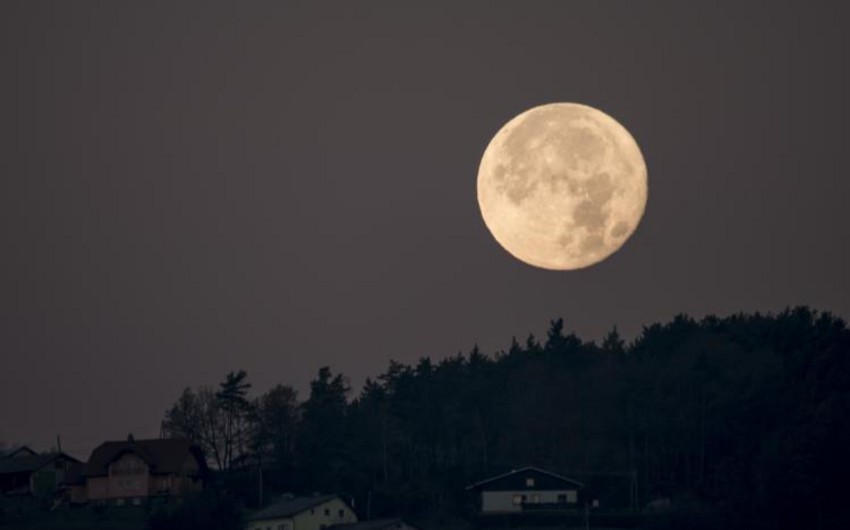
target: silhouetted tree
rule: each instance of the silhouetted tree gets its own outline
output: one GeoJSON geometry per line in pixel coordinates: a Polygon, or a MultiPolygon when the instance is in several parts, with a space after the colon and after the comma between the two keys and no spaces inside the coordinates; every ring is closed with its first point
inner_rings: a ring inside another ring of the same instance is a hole
{"type": "MultiPolygon", "coordinates": [[[[606,510],[632,510],[659,496],[673,499],[673,512],[648,523],[657,527],[791,528],[834,529],[850,527],[850,515],[843,510],[843,483],[850,471],[850,333],[842,319],[806,308],[793,308],[775,315],[743,314],[697,320],[681,314],[669,322],[650,324],[628,345],[614,327],[598,346],[564,330],[563,319],[551,321],[543,347],[531,334],[523,344],[513,338],[507,350],[490,358],[478,348],[437,361],[425,357],[411,366],[392,361],[383,374],[367,381],[358,397],[348,404],[346,379],[323,367],[311,384],[310,398],[298,407],[293,389],[280,385],[254,401],[252,452],[290,464],[296,478],[290,485],[300,491],[335,491],[354,496],[361,508],[371,499],[372,515],[428,516],[462,513],[462,487],[481,478],[524,465],[538,465],[594,483],[594,473],[610,472],[637,477],[637,498],[630,487],[604,492],[606,510]]],[[[225,469],[229,411],[241,411],[248,400],[245,376],[231,373],[216,397],[209,389],[186,390],[164,416],[163,431],[195,439],[225,469]]]]}
{"type": "Polygon", "coordinates": [[[278,384],[257,399],[253,408],[254,434],[252,449],[271,471],[268,487],[284,490],[294,488],[291,479],[294,463],[295,434],[298,428],[299,416],[299,404],[296,391],[288,386],[278,384]]]}
{"type": "Polygon", "coordinates": [[[349,437],[347,410],[347,396],[349,389],[347,382],[341,374],[333,375],[328,367],[322,367],[319,371],[317,378],[312,381],[310,398],[302,404],[302,418],[298,435],[297,451],[302,472],[303,487],[313,491],[339,491],[342,486],[350,460],[348,449],[349,437]]]}
{"type": "Polygon", "coordinates": [[[209,387],[201,386],[196,391],[186,388],[173,406],[166,413],[161,425],[163,435],[167,437],[187,438],[200,447],[208,460],[212,460],[214,467],[222,471],[227,468],[224,443],[226,426],[225,418],[220,407],[220,403],[215,394],[209,387]]]}
{"type": "Polygon", "coordinates": [[[247,397],[251,384],[247,382],[247,374],[243,369],[236,372],[229,372],[224,381],[219,384],[219,390],[215,393],[224,417],[223,446],[223,461],[225,465],[224,470],[230,469],[237,460],[247,455],[247,450],[251,433],[252,406],[247,397]]]}

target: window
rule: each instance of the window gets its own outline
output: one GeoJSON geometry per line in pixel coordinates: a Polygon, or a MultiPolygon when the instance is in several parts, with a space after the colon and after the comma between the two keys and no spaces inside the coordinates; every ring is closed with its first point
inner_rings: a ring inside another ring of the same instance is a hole
{"type": "Polygon", "coordinates": [[[329,508],[325,508],[324,511],[324,515],[326,516],[330,516],[330,510],[329,508]]]}
{"type": "Polygon", "coordinates": [[[137,497],[132,499],[132,504],[135,506],[140,506],[141,504],[141,499],[137,497]]]}
{"type": "Polygon", "coordinates": [[[526,478],[526,486],[529,487],[534,487],[535,485],[535,479],[531,477],[527,477],[529,478],[526,478]]]}
{"type": "Polygon", "coordinates": [[[571,491],[567,491],[567,502],[572,504],[577,503],[577,492],[574,490],[569,490],[571,491]]]}
{"type": "Polygon", "coordinates": [[[531,502],[535,504],[539,504],[541,499],[539,494],[533,494],[531,500],[531,502]]]}
{"type": "Polygon", "coordinates": [[[513,505],[517,506],[521,505],[527,501],[527,496],[522,494],[515,494],[512,499],[513,505]]]}
{"type": "Polygon", "coordinates": [[[123,506],[125,503],[125,499],[121,498],[120,498],[116,500],[116,506],[123,506]]]}
{"type": "Polygon", "coordinates": [[[557,500],[558,504],[566,504],[567,502],[567,495],[565,494],[558,494],[557,496],[557,500]]]}
{"type": "Polygon", "coordinates": [[[339,518],[343,518],[344,516],[344,509],[339,509],[338,512],[338,516],[339,518]]]}

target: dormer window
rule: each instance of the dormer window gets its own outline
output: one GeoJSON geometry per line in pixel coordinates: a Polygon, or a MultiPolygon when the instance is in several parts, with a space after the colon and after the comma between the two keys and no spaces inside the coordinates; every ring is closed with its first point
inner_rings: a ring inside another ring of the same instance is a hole
{"type": "Polygon", "coordinates": [[[526,479],[526,487],[534,487],[535,485],[535,480],[533,477],[529,477],[527,478],[526,479]]]}

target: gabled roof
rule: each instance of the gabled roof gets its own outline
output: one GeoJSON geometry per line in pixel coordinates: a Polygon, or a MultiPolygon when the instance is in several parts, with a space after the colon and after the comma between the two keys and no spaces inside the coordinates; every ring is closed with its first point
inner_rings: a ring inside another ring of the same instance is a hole
{"type": "Polygon", "coordinates": [[[559,481],[567,482],[579,487],[584,487],[584,484],[578,481],[532,466],[527,466],[522,468],[513,470],[503,474],[488,478],[467,486],[466,490],[476,489],[482,486],[520,474],[525,474],[530,472],[537,473],[550,477],[559,481]]]}
{"type": "Polygon", "coordinates": [[[27,472],[33,472],[48,464],[52,459],[52,455],[37,455],[33,456],[23,456],[4,458],[0,460],[0,474],[27,472]]]}
{"type": "Polygon", "coordinates": [[[401,518],[396,518],[392,519],[382,519],[353,523],[331,525],[327,530],[392,530],[401,528],[405,526],[411,529],[412,525],[406,524],[401,518]]]}
{"type": "Polygon", "coordinates": [[[30,472],[36,471],[58,459],[64,457],[76,463],[80,461],[64,453],[50,453],[41,455],[8,457],[0,459],[0,474],[4,474],[30,472]]]}
{"type": "Polygon", "coordinates": [[[29,447],[24,445],[17,448],[7,453],[3,458],[17,458],[31,456],[38,456],[38,453],[29,447]]]}
{"type": "Polygon", "coordinates": [[[172,439],[158,439],[115,441],[105,442],[94,449],[88,461],[84,472],[85,476],[104,476],[108,474],[108,465],[124,454],[128,453],[137,455],[148,465],[152,474],[166,474],[180,472],[188,456],[194,456],[202,470],[205,469],[205,462],[199,448],[186,439],[170,438],[172,439]]]}
{"type": "Polygon", "coordinates": [[[294,516],[334,499],[340,499],[338,495],[334,494],[319,495],[300,497],[285,497],[273,504],[255,513],[249,517],[249,520],[260,520],[267,519],[286,518],[294,516]]]}

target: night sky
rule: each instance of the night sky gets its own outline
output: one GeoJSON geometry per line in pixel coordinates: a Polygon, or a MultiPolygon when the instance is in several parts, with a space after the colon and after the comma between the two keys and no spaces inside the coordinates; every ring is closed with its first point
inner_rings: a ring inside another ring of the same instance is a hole
{"type": "Polygon", "coordinates": [[[61,433],[64,449],[81,458],[105,439],[157,436],[163,413],[185,386],[216,385],[230,370],[246,369],[257,393],[277,383],[292,384],[306,399],[309,382],[323,364],[348,376],[354,389],[385,370],[390,359],[410,363],[425,355],[438,359],[479,346],[489,353],[508,347],[512,336],[543,335],[554,317],[586,339],[598,340],[615,324],[629,340],[645,325],[685,312],[697,317],[748,311],[776,312],[799,303],[850,317],[847,151],[850,119],[850,32],[839,2],[531,2],[134,2],[5,2],[0,5],[0,375],[0,441],[49,449],[61,433]],[[569,100],[600,108],[626,126],[641,147],[649,172],[649,198],[642,224],[622,249],[600,264],[577,272],[551,272],[516,261],[494,241],[481,219],[476,199],[477,166],[488,141],[505,122],[528,107],[569,100]]]}

